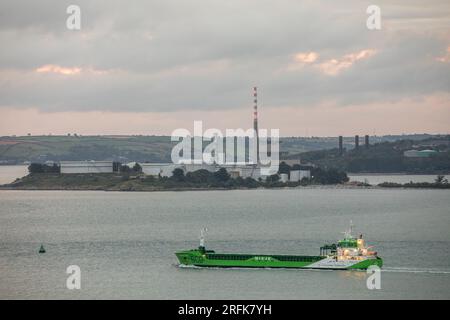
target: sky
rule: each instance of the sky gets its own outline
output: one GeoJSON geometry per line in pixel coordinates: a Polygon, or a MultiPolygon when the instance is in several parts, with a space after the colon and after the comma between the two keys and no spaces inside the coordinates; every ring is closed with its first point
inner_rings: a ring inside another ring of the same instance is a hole
{"type": "Polygon", "coordinates": [[[252,126],[253,86],[258,86],[259,126],[267,129],[278,128],[281,136],[328,136],[361,134],[450,133],[450,2],[446,0],[370,0],[308,0],[304,1],[292,0],[178,0],[140,1],[38,0],[34,1],[2,0],[0,6],[0,135],[83,134],[169,134],[178,127],[193,130],[193,120],[202,120],[204,128],[248,128],[252,126]],[[81,11],[81,30],[69,30],[66,25],[68,5],[77,4],[81,11]],[[370,15],[366,12],[369,5],[378,5],[381,15],[381,30],[369,30],[365,24],[370,15]]]}

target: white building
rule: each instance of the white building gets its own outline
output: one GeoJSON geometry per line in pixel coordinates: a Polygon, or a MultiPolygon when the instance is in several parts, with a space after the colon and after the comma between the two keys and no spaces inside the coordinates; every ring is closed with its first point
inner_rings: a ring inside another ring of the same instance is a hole
{"type": "Polygon", "coordinates": [[[113,161],[60,161],[60,167],[61,173],[65,174],[78,173],[113,173],[113,161]]]}
{"type": "Polygon", "coordinates": [[[403,152],[405,157],[414,158],[425,158],[430,157],[436,154],[438,152],[434,150],[408,150],[403,152]]]}
{"type": "Polygon", "coordinates": [[[193,172],[201,169],[206,170],[210,172],[216,172],[221,168],[225,168],[230,175],[234,178],[240,177],[244,178],[250,177],[256,180],[260,178],[264,178],[266,177],[261,175],[261,169],[259,166],[249,165],[232,165],[204,164],[206,163],[198,164],[186,163],[182,164],[164,163],[140,163],[142,168],[142,172],[147,175],[161,176],[170,177],[174,169],[179,168],[183,170],[185,174],[189,172],[193,172]]]}
{"type": "Polygon", "coordinates": [[[261,168],[260,166],[250,165],[217,165],[217,171],[221,168],[225,168],[230,175],[234,178],[240,177],[244,179],[249,177],[255,179],[253,180],[257,180],[260,178],[265,179],[266,177],[261,174],[261,168]]]}
{"type": "Polygon", "coordinates": [[[301,180],[305,178],[310,179],[311,179],[311,171],[309,170],[300,170],[300,175],[299,180],[301,180]]]}
{"type": "Polygon", "coordinates": [[[291,170],[290,173],[289,180],[292,182],[296,182],[300,181],[300,170],[291,170]]]}
{"type": "Polygon", "coordinates": [[[199,170],[206,170],[210,172],[214,172],[219,170],[220,168],[216,165],[212,164],[210,165],[205,163],[197,164],[187,163],[183,165],[185,173],[192,172],[199,170]]]}
{"type": "Polygon", "coordinates": [[[177,168],[181,168],[184,172],[185,170],[184,165],[179,164],[167,163],[140,163],[141,169],[142,167],[142,172],[146,175],[152,175],[157,176],[159,175],[163,177],[168,177],[172,176],[172,172],[177,168]]]}

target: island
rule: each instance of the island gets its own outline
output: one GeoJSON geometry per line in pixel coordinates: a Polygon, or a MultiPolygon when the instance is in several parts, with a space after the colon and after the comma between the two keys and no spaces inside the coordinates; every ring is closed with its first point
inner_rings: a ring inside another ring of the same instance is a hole
{"type": "MultiPolygon", "coordinates": [[[[30,164],[29,169],[30,173],[22,178],[18,178],[14,182],[0,186],[0,189],[17,190],[92,190],[115,191],[176,191],[199,190],[223,190],[264,188],[268,189],[283,188],[321,187],[325,186],[343,188],[420,188],[449,189],[450,185],[444,176],[438,175],[433,183],[425,182],[415,183],[411,182],[403,184],[385,182],[375,186],[362,182],[350,182],[346,173],[335,169],[312,168],[311,178],[294,182],[290,181],[281,181],[279,173],[269,176],[265,179],[260,179],[233,177],[223,167],[214,173],[203,169],[186,173],[180,169],[175,169],[170,177],[162,176],[146,175],[141,172],[139,164],[127,169],[123,166],[117,172],[109,173],[86,173],[60,174],[57,164],[50,166],[43,164],[30,164]]],[[[290,167],[283,162],[280,166],[280,172],[286,172],[290,167]]]]}

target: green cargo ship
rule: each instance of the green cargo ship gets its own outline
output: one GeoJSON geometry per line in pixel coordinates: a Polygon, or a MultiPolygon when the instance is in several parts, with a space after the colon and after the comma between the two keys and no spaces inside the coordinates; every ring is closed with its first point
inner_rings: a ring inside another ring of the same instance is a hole
{"type": "Polygon", "coordinates": [[[371,247],[367,247],[361,234],[358,238],[352,236],[352,225],[349,230],[345,234],[344,239],[337,242],[337,244],[326,244],[320,248],[320,254],[316,256],[298,255],[264,254],[245,254],[217,253],[212,250],[206,250],[204,243],[204,230],[202,230],[200,238],[200,246],[196,249],[177,252],[176,254],[181,266],[212,267],[216,267],[231,268],[235,267],[244,268],[290,268],[313,269],[348,270],[354,269],[364,270],[373,265],[382,267],[383,261],[371,247]]]}

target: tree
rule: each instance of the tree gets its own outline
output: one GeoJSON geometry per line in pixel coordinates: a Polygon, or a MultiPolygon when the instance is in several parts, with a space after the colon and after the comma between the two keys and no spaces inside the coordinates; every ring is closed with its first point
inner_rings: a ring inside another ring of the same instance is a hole
{"type": "Polygon", "coordinates": [[[172,178],[176,181],[180,182],[185,180],[185,177],[184,172],[181,168],[177,168],[172,171],[172,178]]]}
{"type": "Polygon", "coordinates": [[[333,168],[327,169],[318,168],[314,168],[312,171],[313,181],[314,182],[321,184],[336,184],[340,183],[347,182],[349,179],[346,173],[341,171],[339,171],[333,168]]]}
{"type": "Polygon", "coordinates": [[[219,181],[224,182],[228,181],[230,178],[230,176],[225,168],[220,168],[219,170],[214,173],[214,177],[219,181]]]}
{"type": "Polygon", "coordinates": [[[446,176],[440,175],[438,175],[435,180],[435,183],[439,185],[446,184],[448,184],[448,180],[444,177],[446,176]]]}
{"type": "Polygon", "coordinates": [[[29,174],[30,173],[60,173],[60,166],[56,164],[50,165],[43,164],[37,163],[31,163],[28,167],[29,174]]]}
{"type": "Polygon", "coordinates": [[[289,174],[291,170],[291,167],[283,161],[283,162],[280,163],[278,172],[281,174],[282,173],[284,173],[289,174]]]}
{"type": "Polygon", "coordinates": [[[42,173],[44,172],[43,165],[39,163],[31,163],[28,167],[29,174],[30,173],[42,173]]]}
{"type": "Polygon", "coordinates": [[[209,181],[213,176],[213,174],[207,170],[205,169],[201,169],[193,172],[188,172],[186,175],[186,181],[194,183],[205,183],[209,181]]]}
{"type": "Polygon", "coordinates": [[[277,174],[273,174],[275,175],[271,175],[267,177],[266,182],[276,182],[280,180],[280,176],[277,174]]]}
{"type": "Polygon", "coordinates": [[[133,167],[133,171],[138,172],[142,172],[142,168],[140,164],[136,162],[134,166],[133,167]]]}
{"type": "Polygon", "coordinates": [[[113,172],[119,172],[121,167],[121,163],[119,162],[113,162],[113,172]]]}
{"type": "Polygon", "coordinates": [[[250,177],[246,177],[244,181],[244,185],[248,188],[257,188],[258,186],[258,182],[252,178],[250,177]]]}
{"type": "Polygon", "coordinates": [[[130,168],[126,165],[120,165],[120,172],[125,173],[126,173],[130,172],[130,168]]]}

